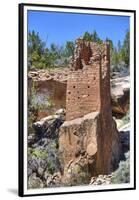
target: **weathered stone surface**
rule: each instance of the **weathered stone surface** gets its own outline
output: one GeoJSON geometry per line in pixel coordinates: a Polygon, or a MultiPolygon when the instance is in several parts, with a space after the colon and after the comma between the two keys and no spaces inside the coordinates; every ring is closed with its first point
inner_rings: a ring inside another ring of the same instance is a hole
{"type": "Polygon", "coordinates": [[[115,123],[112,119],[112,134],[107,137],[107,142],[104,137],[109,133],[105,132],[103,134],[103,129],[101,115],[97,112],[86,114],[83,118],[79,118],[74,120],[64,122],[60,129],[59,138],[59,150],[61,153],[61,159],[64,163],[63,164],[65,167],[65,177],[69,176],[68,172],[72,165],[72,169],[75,163],[81,165],[83,170],[88,169],[88,176],[96,175],[100,173],[104,174],[109,173],[114,169],[119,162],[121,153],[121,147],[118,135],[118,132],[115,125],[115,123]]]}
{"type": "Polygon", "coordinates": [[[63,125],[60,127],[59,138],[59,147],[60,152],[64,153],[64,164],[69,164],[70,161],[75,158],[79,153],[79,156],[84,149],[85,154],[86,152],[87,154],[87,147],[93,143],[95,144],[95,146],[94,150],[90,150],[89,153],[96,152],[97,145],[96,141],[97,127],[98,122],[99,114],[94,112],[84,116],[83,118],[78,118],[71,121],[65,121],[63,125]]]}
{"type": "Polygon", "coordinates": [[[48,138],[52,139],[53,137],[53,139],[58,137],[58,135],[59,129],[62,123],[64,122],[65,118],[65,109],[61,109],[57,111],[56,112],[54,115],[52,115],[42,118],[40,121],[35,122],[33,125],[33,127],[36,133],[35,136],[36,134],[36,141],[42,140],[44,138],[48,138]]]}
{"type": "Polygon", "coordinates": [[[34,79],[32,80],[39,82],[40,80],[40,82],[52,80],[61,82],[65,82],[66,79],[67,81],[67,77],[70,72],[70,69],[68,68],[63,68],[59,69],[60,68],[53,70],[50,71],[46,69],[37,70],[33,71],[29,71],[28,75],[29,79],[34,79]]]}
{"type": "Polygon", "coordinates": [[[111,179],[112,175],[111,174],[109,175],[100,175],[96,177],[92,177],[90,183],[90,185],[107,185],[111,184],[111,179]]]}
{"type": "Polygon", "coordinates": [[[94,141],[88,145],[86,151],[89,156],[91,156],[95,155],[95,154],[97,151],[97,143],[98,142],[94,141]]]}
{"type": "Polygon", "coordinates": [[[125,77],[118,78],[111,80],[111,92],[112,106],[112,110],[115,115],[118,116],[118,114],[122,116],[129,110],[129,105],[130,89],[130,81],[129,76],[125,76],[125,77]]]}
{"type": "Polygon", "coordinates": [[[84,115],[94,111],[98,111],[101,110],[101,107],[106,106],[110,104],[110,86],[109,63],[109,45],[106,43],[99,45],[96,43],[91,42],[87,42],[81,39],[77,39],[77,46],[75,50],[74,56],[73,67],[73,72],[69,75],[67,83],[66,106],[66,120],[71,120],[80,117],[84,116],[84,115]]]}

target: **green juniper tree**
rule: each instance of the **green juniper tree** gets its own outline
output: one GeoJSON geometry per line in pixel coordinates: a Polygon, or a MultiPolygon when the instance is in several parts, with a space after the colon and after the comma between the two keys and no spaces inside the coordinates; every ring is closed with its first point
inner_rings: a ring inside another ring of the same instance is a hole
{"type": "Polygon", "coordinates": [[[45,48],[45,44],[41,39],[38,33],[35,33],[34,29],[33,31],[28,33],[28,66],[29,68],[36,67],[40,68],[41,66],[45,64],[44,56],[45,48]]]}

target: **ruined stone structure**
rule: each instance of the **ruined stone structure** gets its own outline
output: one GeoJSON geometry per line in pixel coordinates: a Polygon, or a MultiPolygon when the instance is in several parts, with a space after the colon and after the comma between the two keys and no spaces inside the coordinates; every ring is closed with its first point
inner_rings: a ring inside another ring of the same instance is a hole
{"type": "Polygon", "coordinates": [[[71,120],[79,117],[83,117],[86,114],[91,113],[89,112],[99,111],[107,107],[111,108],[110,101],[110,87],[109,64],[109,58],[110,60],[109,51],[109,46],[107,43],[99,45],[95,43],[92,43],[86,42],[82,40],[78,40],[77,43],[77,47],[75,51],[75,56],[73,64],[73,69],[75,70],[70,76],[67,83],[67,95],[66,108],[67,112],[66,116],[66,120],[71,120]]]}
{"type": "Polygon", "coordinates": [[[67,84],[66,107],[66,121],[61,127],[59,141],[60,150],[62,153],[65,169],[65,177],[67,173],[66,169],[72,168],[76,163],[82,165],[82,169],[84,168],[88,168],[88,172],[90,175],[103,174],[107,174],[111,172],[118,163],[120,159],[121,153],[121,145],[119,139],[118,132],[114,121],[112,117],[111,105],[110,90],[110,65],[109,44],[107,43],[99,44],[85,41],[81,39],[78,39],[76,45],[73,63],[72,65],[73,71],[69,76],[67,84]]]}

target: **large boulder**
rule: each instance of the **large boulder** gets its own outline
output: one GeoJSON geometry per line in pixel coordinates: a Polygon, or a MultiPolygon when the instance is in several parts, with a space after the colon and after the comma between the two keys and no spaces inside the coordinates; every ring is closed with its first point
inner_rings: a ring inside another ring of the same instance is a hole
{"type": "MultiPolygon", "coordinates": [[[[82,179],[82,184],[87,182],[86,181],[89,177],[100,174],[108,174],[112,171],[117,167],[122,154],[121,144],[119,138],[118,132],[117,130],[115,121],[111,118],[111,125],[109,126],[109,130],[105,127],[104,123],[103,118],[99,112],[93,112],[88,114],[81,118],[79,118],[69,121],[64,122],[60,129],[59,138],[59,145],[60,157],[62,164],[64,167],[64,181],[72,182],[73,178],[78,177],[78,173],[85,175],[87,177],[82,179]],[[78,166],[78,170],[74,169],[78,166]],[[77,170],[77,175],[74,174],[77,170]],[[104,130],[101,128],[104,127],[104,130]],[[70,172],[75,172],[73,173],[70,172]]],[[[76,181],[78,185],[78,180],[76,180],[76,181]]],[[[74,183],[70,183],[71,185],[74,183]]]]}
{"type": "Polygon", "coordinates": [[[56,111],[54,115],[52,115],[45,117],[34,123],[33,122],[33,127],[35,131],[36,141],[42,140],[43,138],[56,139],[58,136],[60,126],[61,126],[65,119],[65,109],[60,109],[56,111]]]}

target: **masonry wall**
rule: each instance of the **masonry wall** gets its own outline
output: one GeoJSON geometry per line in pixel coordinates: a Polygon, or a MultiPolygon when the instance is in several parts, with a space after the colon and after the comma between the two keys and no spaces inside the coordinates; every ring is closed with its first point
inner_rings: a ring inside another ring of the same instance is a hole
{"type": "Polygon", "coordinates": [[[67,89],[66,108],[66,120],[71,120],[80,117],[84,116],[84,115],[94,111],[96,111],[100,109],[100,79],[100,71],[99,73],[100,68],[99,64],[95,64],[93,71],[92,69],[84,70],[85,71],[79,70],[75,72],[74,72],[68,80],[67,85],[67,89]]]}
{"type": "Polygon", "coordinates": [[[80,41],[77,45],[75,52],[75,58],[76,58],[73,63],[74,70],[71,75],[70,75],[67,83],[66,106],[66,120],[68,121],[79,117],[83,117],[84,115],[94,111],[100,111],[105,108],[107,108],[106,109],[110,107],[110,88],[109,65],[109,47],[107,44],[103,44],[99,45],[95,43],[90,43],[82,41],[80,41]]]}

